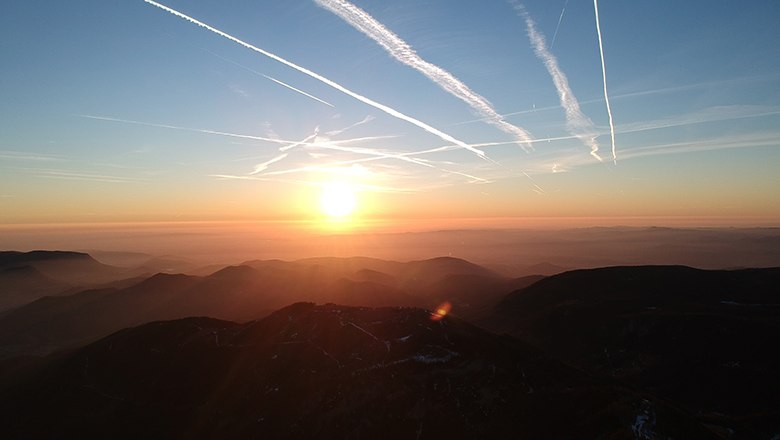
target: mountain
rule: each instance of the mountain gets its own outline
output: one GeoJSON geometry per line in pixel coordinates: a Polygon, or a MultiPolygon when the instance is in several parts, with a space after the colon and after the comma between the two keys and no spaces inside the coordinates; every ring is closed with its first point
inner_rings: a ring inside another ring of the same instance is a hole
{"type": "Polygon", "coordinates": [[[731,434],[730,438],[769,438],[780,432],[780,351],[776,349],[780,326],[780,268],[726,271],[700,270],[682,266],[638,266],[572,271],[547,278],[511,294],[498,304],[491,315],[481,321],[483,326],[519,337],[567,363],[599,376],[614,378],[682,406],[705,422],[731,434]]]}
{"type": "Polygon", "coordinates": [[[192,316],[208,316],[220,319],[242,322],[262,316],[291,302],[304,301],[374,307],[387,306],[413,306],[433,308],[446,301],[451,303],[453,315],[470,318],[489,309],[508,293],[536,279],[507,279],[466,261],[448,258],[403,263],[358,257],[352,258],[322,258],[288,262],[278,260],[256,261],[237,266],[228,266],[205,277],[159,274],[131,285],[117,282],[67,296],[43,298],[0,316],[0,358],[24,354],[45,354],[53,350],[78,346],[123,328],[157,320],[167,320],[192,316]]]}
{"type": "Polygon", "coordinates": [[[570,267],[565,267],[546,262],[529,265],[522,265],[502,263],[493,263],[485,266],[503,275],[513,277],[522,277],[534,275],[538,275],[547,276],[554,275],[572,270],[574,269],[570,267]]]}
{"type": "Polygon", "coordinates": [[[56,294],[64,291],[68,289],[70,285],[47,277],[34,267],[29,265],[24,265],[20,266],[11,266],[0,268],[0,308],[0,312],[31,302],[41,297],[56,294]]]}
{"type": "Polygon", "coordinates": [[[121,331],[75,351],[48,358],[44,364],[29,369],[15,383],[0,390],[0,413],[4,415],[3,438],[375,438],[379,439],[566,438],[663,438],[712,439],[719,438],[690,416],[653,397],[638,393],[609,380],[595,379],[551,359],[515,339],[493,335],[451,316],[434,322],[428,311],[411,308],[365,308],[299,303],[274,312],[266,318],[241,325],[209,318],[194,318],[152,323],[121,331]]]}
{"type": "Polygon", "coordinates": [[[124,277],[126,271],[121,268],[106,265],[99,262],[86,253],[63,251],[34,250],[29,252],[0,251],[0,269],[24,266],[29,266],[34,268],[42,274],[57,281],[73,285],[86,285],[111,281],[124,277]]]}

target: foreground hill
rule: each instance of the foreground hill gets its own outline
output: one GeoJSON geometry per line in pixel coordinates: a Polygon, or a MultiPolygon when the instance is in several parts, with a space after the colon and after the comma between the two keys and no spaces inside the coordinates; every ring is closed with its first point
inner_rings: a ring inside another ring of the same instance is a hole
{"type": "Polygon", "coordinates": [[[156,320],[167,320],[193,316],[206,316],[240,322],[259,317],[292,302],[301,301],[367,306],[416,306],[432,308],[447,300],[453,304],[453,313],[466,318],[487,311],[511,291],[537,281],[539,277],[516,279],[505,278],[472,263],[452,258],[442,258],[404,263],[365,258],[319,258],[290,262],[276,260],[247,262],[243,265],[226,267],[205,277],[182,275],[159,274],[124,287],[96,288],[71,295],[43,298],[0,316],[0,358],[24,354],[45,354],[57,349],[77,346],[124,328],[156,320]]]}
{"type": "Polygon", "coordinates": [[[646,266],[642,267],[616,267],[569,272],[544,279],[505,298],[482,324],[497,331],[509,333],[533,344],[555,357],[594,374],[614,378],[680,404],[706,422],[737,438],[771,438],[780,433],[780,354],[778,347],[780,329],[780,269],[760,269],[725,271],[708,271],[679,266],[646,266]]]}
{"type": "Polygon", "coordinates": [[[690,417],[656,399],[632,391],[607,380],[596,380],[553,360],[514,339],[492,335],[460,320],[447,317],[435,322],[425,310],[406,308],[373,309],[299,303],[280,310],[263,319],[242,325],[208,318],[194,318],[152,323],[119,332],[76,351],[51,358],[10,387],[0,390],[0,412],[4,417],[4,438],[423,438],[525,438],[671,438],[698,439],[718,438],[690,417]]]}

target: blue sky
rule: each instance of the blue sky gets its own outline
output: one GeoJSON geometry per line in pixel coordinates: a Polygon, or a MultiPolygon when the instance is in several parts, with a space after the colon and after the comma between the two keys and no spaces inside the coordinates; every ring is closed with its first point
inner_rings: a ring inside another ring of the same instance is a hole
{"type": "Polygon", "coordinates": [[[361,193],[366,217],[676,216],[754,218],[780,219],[778,166],[780,162],[780,5],[776,2],[667,1],[641,2],[602,0],[599,4],[607,80],[615,128],[617,162],[613,163],[593,2],[587,0],[506,2],[502,1],[358,1],[354,4],[414,49],[421,59],[445,71],[488,104],[506,123],[529,133],[531,143],[521,143],[511,130],[484,121],[486,116],[418,71],[394,58],[374,40],[328,8],[311,1],[168,0],[165,5],[296,64],[485,153],[486,158],[339,91],[318,80],[140,0],[59,2],[30,0],[3,6],[0,87],[0,223],[95,221],[261,219],[298,219],[313,215],[311,205],[320,184],[333,179],[349,179],[361,193]],[[572,128],[549,70],[535,48],[518,4],[522,4],[580,107],[580,132],[572,128]],[[596,160],[582,132],[594,134],[603,162],[596,160]],[[417,155],[421,151],[450,145],[449,150],[417,155]],[[279,81],[324,101],[329,105],[285,87],[279,81]]]}

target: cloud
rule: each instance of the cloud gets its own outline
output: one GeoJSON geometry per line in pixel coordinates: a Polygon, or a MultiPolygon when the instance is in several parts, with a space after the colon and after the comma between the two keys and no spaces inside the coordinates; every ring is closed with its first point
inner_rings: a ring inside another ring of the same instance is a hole
{"type": "Polygon", "coordinates": [[[375,41],[381,46],[395,59],[420,72],[447,92],[468,104],[489,123],[512,136],[525,148],[530,148],[531,135],[525,130],[506,122],[500,114],[494,109],[489,101],[472,90],[448,71],[421,58],[411,46],[363,10],[344,0],[315,0],[317,4],[339,16],[343,20],[375,41]]]}

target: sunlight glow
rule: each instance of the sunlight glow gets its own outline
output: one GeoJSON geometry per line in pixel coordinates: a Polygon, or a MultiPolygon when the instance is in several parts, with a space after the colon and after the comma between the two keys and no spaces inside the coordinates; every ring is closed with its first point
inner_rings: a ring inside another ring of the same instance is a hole
{"type": "Polygon", "coordinates": [[[347,182],[329,182],[322,185],[322,193],[320,198],[321,210],[329,217],[343,218],[353,214],[357,206],[357,200],[355,188],[347,182]]]}

